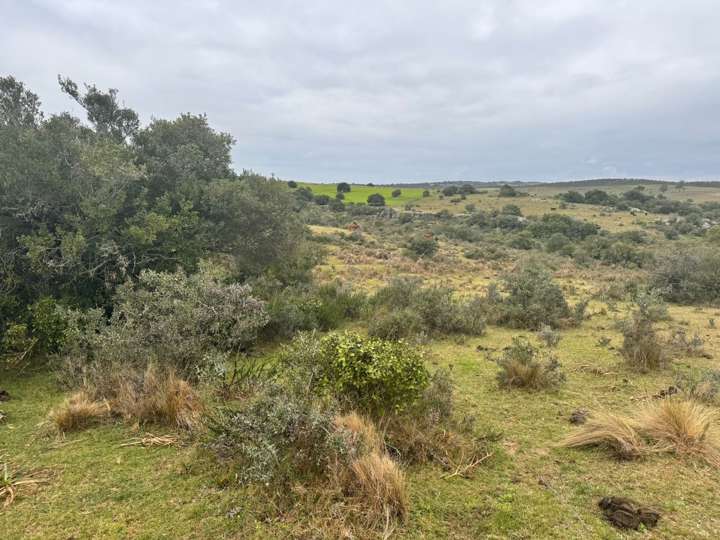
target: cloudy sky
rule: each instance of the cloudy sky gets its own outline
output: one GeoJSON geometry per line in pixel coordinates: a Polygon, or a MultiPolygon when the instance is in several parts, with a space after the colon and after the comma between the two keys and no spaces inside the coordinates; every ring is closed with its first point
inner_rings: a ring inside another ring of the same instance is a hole
{"type": "Polygon", "coordinates": [[[46,112],[75,109],[57,88],[57,74],[119,90],[122,100],[140,113],[144,123],[155,117],[173,117],[182,112],[207,113],[212,126],[235,135],[234,166],[287,178],[323,181],[491,180],[496,179],[549,180],[597,177],[720,178],[720,3],[716,0],[409,0],[364,1],[276,0],[272,2],[155,0],[0,0],[0,74],[13,74],[41,96],[46,112]]]}

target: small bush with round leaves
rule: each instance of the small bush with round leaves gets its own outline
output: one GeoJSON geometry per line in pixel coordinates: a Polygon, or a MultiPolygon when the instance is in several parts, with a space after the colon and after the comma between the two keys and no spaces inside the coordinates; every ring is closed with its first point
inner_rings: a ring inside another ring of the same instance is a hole
{"type": "Polygon", "coordinates": [[[428,384],[429,375],[424,363],[423,355],[417,349],[402,341],[387,341],[375,338],[363,338],[358,333],[332,333],[322,339],[317,360],[319,369],[319,383],[321,387],[339,399],[345,400],[354,406],[374,415],[400,411],[413,404],[422,394],[428,384]]]}

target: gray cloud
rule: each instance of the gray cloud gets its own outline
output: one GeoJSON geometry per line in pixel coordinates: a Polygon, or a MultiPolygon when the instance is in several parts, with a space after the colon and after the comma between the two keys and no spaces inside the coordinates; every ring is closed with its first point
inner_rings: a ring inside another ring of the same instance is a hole
{"type": "Polygon", "coordinates": [[[119,89],[123,100],[149,121],[152,116],[173,117],[182,112],[206,112],[215,127],[232,133],[239,141],[234,152],[235,167],[308,180],[394,181],[432,179],[565,179],[613,175],[670,178],[717,178],[720,174],[720,15],[716,0],[488,0],[327,2],[322,0],[259,2],[220,0],[212,2],[166,1],[0,0],[4,31],[0,32],[0,72],[13,74],[39,93],[48,111],[76,110],[57,89],[56,74],[119,89]]]}

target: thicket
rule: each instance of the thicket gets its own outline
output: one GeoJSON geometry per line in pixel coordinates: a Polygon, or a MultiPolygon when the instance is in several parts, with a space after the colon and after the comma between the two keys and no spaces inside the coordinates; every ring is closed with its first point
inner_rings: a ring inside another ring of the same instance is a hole
{"type": "MultiPolygon", "coordinates": [[[[223,257],[237,282],[265,272],[288,282],[309,268],[299,258],[306,232],[292,210],[294,200],[284,183],[264,178],[247,171],[238,175],[230,168],[233,137],[211,129],[205,116],[185,114],[173,120],[156,119],[141,128],[136,112],[121,106],[116,90],[103,91],[92,85],[81,89],[69,79],[61,80],[61,89],[85,109],[87,124],[67,113],[45,117],[41,112],[39,98],[13,77],[1,78],[0,150],[0,332],[12,321],[27,325],[31,334],[41,319],[38,314],[28,316],[28,308],[46,297],[75,308],[100,308],[109,315],[115,290],[128,280],[137,280],[142,271],[195,273],[202,258],[223,257]]],[[[44,342],[42,347],[56,348],[55,344],[44,342]]]]}

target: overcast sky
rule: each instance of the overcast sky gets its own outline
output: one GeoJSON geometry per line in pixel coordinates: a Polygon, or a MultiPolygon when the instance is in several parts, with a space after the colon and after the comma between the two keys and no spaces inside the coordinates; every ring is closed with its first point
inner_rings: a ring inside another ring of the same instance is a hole
{"type": "Polygon", "coordinates": [[[716,0],[398,0],[376,1],[298,0],[252,1],[110,0],[0,0],[0,74],[12,74],[40,95],[47,113],[73,109],[73,104],[58,91],[57,74],[119,90],[122,101],[139,112],[144,123],[155,117],[172,118],[183,112],[206,113],[213,127],[235,135],[234,167],[247,168],[288,179],[377,181],[446,180],[548,180],[599,177],[720,178],[720,2],[716,0]]]}

